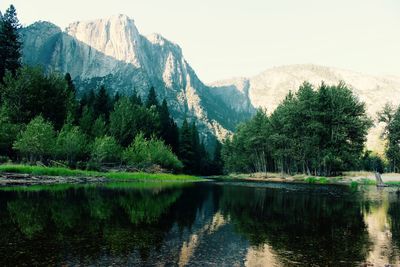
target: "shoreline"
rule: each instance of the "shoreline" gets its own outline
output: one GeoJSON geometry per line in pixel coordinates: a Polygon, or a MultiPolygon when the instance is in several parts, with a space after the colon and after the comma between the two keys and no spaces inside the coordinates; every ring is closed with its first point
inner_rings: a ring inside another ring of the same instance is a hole
{"type": "MultiPolygon", "coordinates": [[[[284,176],[277,174],[268,174],[266,177],[265,174],[256,173],[248,174],[233,174],[217,176],[211,176],[206,178],[221,181],[241,181],[256,182],[279,183],[305,184],[328,185],[346,185],[350,186],[361,185],[372,185],[376,186],[376,181],[373,173],[359,172],[361,173],[347,172],[343,176],[333,177],[313,176],[301,175],[289,176],[284,176]]],[[[386,186],[400,186],[400,174],[390,173],[382,174],[382,178],[386,186]]]]}
{"type": "Polygon", "coordinates": [[[181,182],[192,182],[206,180],[196,176],[181,174],[159,173],[131,172],[120,172],[114,171],[106,172],[88,171],[84,170],[53,167],[31,166],[10,164],[12,165],[0,165],[0,186],[19,186],[40,185],[63,184],[81,184],[115,182],[132,182],[136,181],[141,182],[145,181],[152,182],[168,181],[181,182]]]}

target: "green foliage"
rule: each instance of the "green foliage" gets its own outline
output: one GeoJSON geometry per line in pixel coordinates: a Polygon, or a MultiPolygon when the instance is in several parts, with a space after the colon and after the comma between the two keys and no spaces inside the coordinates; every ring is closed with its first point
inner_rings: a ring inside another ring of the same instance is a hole
{"type": "Polygon", "coordinates": [[[105,136],[101,137],[96,137],[92,146],[91,155],[91,160],[96,163],[98,164],[105,163],[114,163],[114,164],[119,162],[121,158],[121,153],[122,149],[121,148],[113,137],[108,136],[105,136]]]}
{"type": "Polygon", "coordinates": [[[368,129],[373,125],[366,114],[365,107],[343,82],[335,86],[328,86],[323,83],[316,91],[311,84],[305,82],[296,94],[289,93],[284,100],[269,117],[262,109],[248,122],[238,127],[237,132],[231,140],[227,140],[222,152],[226,170],[230,172],[253,172],[280,171],[284,173],[305,173],[317,175],[334,175],[344,170],[356,168],[362,153],[368,129]]]}
{"type": "Polygon", "coordinates": [[[32,162],[38,159],[42,160],[46,157],[50,156],[53,152],[55,141],[55,133],[52,124],[46,121],[40,115],[32,120],[14,143],[13,148],[23,155],[27,157],[32,162]]]}
{"type": "Polygon", "coordinates": [[[107,125],[106,121],[102,115],[95,120],[91,130],[91,135],[94,137],[100,137],[106,135],[108,131],[107,125]]]}
{"type": "Polygon", "coordinates": [[[85,134],[90,135],[91,135],[92,131],[92,127],[94,122],[94,113],[92,108],[88,106],[84,106],[82,111],[82,115],[79,121],[79,125],[81,129],[85,134]]]}
{"type": "Polygon", "coordinates": [[[308,177],[304,179],[304,182],[312,184],[326,184],[332,182],[326,177],[308,177]]]}
{"type": "Polygon", "coordinates": [[[385,169],[385,164],[383,160],[379,155],[374,153],[371,151],[367,150],[364,154],[361,159],[361,168],[366,171],[371,171],[376,172],[383,173],[385,169]]]}
{"type": "Polygon", "coordinates": [[[8,70],[11,74],[11,75],[15,77],[17,71],[21,66],[21,50],[22,42],[20,41],[19,30],[21,26],[17,17],[15,6],[11,5],[6,11],[3,17],[0,18],[0,82],[2,82],[5,75],[8,70]]]}
{"type": "Polygon", "coordinates": [[[122,146],[128,146],[132,141],[135,136],[140,132],[144,133],[147,138],[158,133],[159,127],[159,121],[158,114],[152,110],[135,104],[127,97],[122,97],[115,105],[114,110],[110,116],[110,131],[111,135],[115,137],[122,146]]]}
{"type": "Polygon", "coordinates": [[[386,104],[381,112],[378,113],[378,121],[385,124],[384,133],[383,131],[382,136],[386,141],[386,147],[385,152],[386,156],[389,161],[389,172],[398,172],[400,169],[400,105],[396,111],[390,104],[386,104]]]}
{"type": "Polygon", "coordinates": [[[101,116],[101,115],[108,119],[109,115],[111,102],[110,104],[110,98],[104,86],[101,86],[98,92],[95,97],[93,105],[95,118],[96,117],[101,116]]]}
{"type": "Polygon", "coordinates": [[[21,125],[12,123],[6,115],[4,111],[4,109],[0,109],[0,155],[12,155],[13,153],[12,148],[13,144],[17,137],[19,132],[23,129],[21,125]]]}
{"type": "Polygon", "coordinates": [[[151,87],[148,94],[146,102],[146,107],[149,108],[154,107],[158,108],[159,104],[157,98],[154,87],[151,87]]]}
{"type": "Polygon", "coordinates": [[[67,108],[71,99],[68,93],[68,85],[64,78],[60,75],[55,73],[45,74],[41,68],[31,67],[23,67],[17,71],[16,78],[9,74],[4,77],[4,83],[0,85],[1,98],[3,107],[10,121],[14,123],[27,123],[35,117],[39,115],[52,122],[57,129],[61,129],[67,114],[67,108]]]}
{"type": "Polygon", "coordinates": [[[86,147],[86,138],[84,134],[80,131],[79,127],[65,124],[62,129],[58,135],[56,141],[56,154],[59,159],[67,160],[69,164],[75,163],[77,159],[84,154],[86,147]]]}
{"type": "Polygon", "coordinates": [[[176,156],[174,155],[169,147],[165,145],[163,141],[153,138],[146,140],[143,134],[138,134],[135,138],[131,145],[124,151],[123,156],[124,161],[129,165],[135,167],[140,168],[147,167],[154,164],[160,165],[161,167],[171,169],[178,170],[182,168],[183,166],[176,156]]]}
{"type": "Polygon", "coordinates": [[[175,153],[178,152],[179,146],[179,131],[177,126],[173,119],[171,117],[166,100],[164,99],[160,108],[159,108],[160,130],[160,135],[167,145],[169,145],[175,153]]]}

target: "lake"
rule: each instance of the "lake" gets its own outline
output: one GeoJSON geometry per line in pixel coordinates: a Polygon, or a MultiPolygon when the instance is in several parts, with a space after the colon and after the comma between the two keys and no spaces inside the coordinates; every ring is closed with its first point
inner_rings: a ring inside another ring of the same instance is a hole
{"type": "Polygon", "coordinates": [[[13,189],[7,188],[0,189],[0,266],[88,266],[273,266],[359,266],[366,263],[372,263],[379,266],[400,264],[400,195],[395,188],[358,187],[242,182],[198,182],[181,184],[171,183],[113,183],[102,185],[74,185],[39,186],[13,189]]]}

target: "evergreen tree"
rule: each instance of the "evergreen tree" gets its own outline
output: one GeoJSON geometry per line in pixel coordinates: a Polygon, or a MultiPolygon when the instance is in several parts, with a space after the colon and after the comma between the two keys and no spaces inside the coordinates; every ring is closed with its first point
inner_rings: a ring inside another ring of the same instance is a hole
{"type": "Polygon", "coordinates": [[[193,163],[194,153],[192,145],[193,143],[192,131],[186,119],[185,119],[180,130],[180,135],[179,154],[179,158],[182,162],[184,166],[184,171],[190,173],[192,173],[194,168],[193,163]]]}
{"type": "Polygon", "coordinates": [[[56,129],[60,129],[64,123],[70,99],[67,92],[67,83],[63,77],[55,73],[45,74],[41,68],[33,67],[24,67],[18,70],[18,75],[13,78],[11,74],[7,74],[4,78],[4,83],[0,84],[0,88],[2,103],[11,122],[16,123],[27,123],[36,116],[41,115],[47,120],[51,121],[54,125],[56,129]]]}
{"type": "Polygon", "coordinates": [[[148,94],[146,102],[146,107],[149,108],[154,107],[158,108],[159,105],[156,94],[154,87],[151,87],[148,94]]]}
{"type": "Polygon", "coordinates": [[[130,98],[132,103],[135,105],[137,105],[142,106],[143,104],[141,99],[139,95],[136,90],[137,89],[134,89],[132,94],[130,98]]]}
{"type": "Polygon", "coordinates": [[[99,137],[103,136],[107,134],[107,124],[103,116],[101,115],[95,120],[93,126],[91,130],[91,133],[93,137],[99,137]]]}
{"type": "Polygon", "coordinates": [[[101,115],[102,115],[106,118],[104,119],[108,119],[110,111],[110,105],[111,103],[110,98],[104,86],[101,86],[98,92],[95,96],[93,106],[94,111],[94,115],[97,117],[101,115]]]}
{"type": "Polygon", "coordinates": [[[160,126],[160,133],[161,137],[165,142],[168,145],[170,145],[173,151],[176,152],[178,151],[179,141],[179,133],[177,125],[171,117],[166,100],[164,99],[161,106],[159,110],[160,126]]]}
{"type": "Polygon", "coordinates": [[[66,73],[65,77],[64,75],[64,78],[67,84],[67,99],[68,97],[67,104],[67,111],[68,115],[66,116],[71,116],[72,120],[73,121],[74,121],[78,118],[79,114],[79,106],[77,101],[76,100],[76,89],[71,77],[69,73],[66,73]]]}
{"type": "Polygon", "coordinates": [[[194,121],[192,121],[190,128],[192,152],[193,151],[191,162],[192,161],[191,166],[192,164],[192,172],[195,173],[200,173],[201,167],[201,149],[199,135],[196,125],[194,121]]]}
{"type": "Polygon", "coordinates": [[[223,169],[222,152],[222,145],[217,139],[215,142],[213,160],[212,158],[211,167],[211,171],[210,169],[211,174],[218,175],[224,174],[223,173],[223,169]]]}
{"type": "Polygon", "coordinates": [[[79,125],[81,130],[86,134],[90,136],[92,133],[92,127],[94,123],[95,118],[94,115],[93,108],[88,106],[84,106],[82,113],[82,115],[79,121],[79,125]]]}
{"type": "Polygon", "coordinates": [[[19,38],[19,34],[18,32],[21,27],[18,20],[15,7],[12,4],[6,11],[4,15],[0,20],[0,82],[3,81],[6,71],[10,71],[15,78],[17,71],[21,66],[21,48],[22,44],[19,38]]]}

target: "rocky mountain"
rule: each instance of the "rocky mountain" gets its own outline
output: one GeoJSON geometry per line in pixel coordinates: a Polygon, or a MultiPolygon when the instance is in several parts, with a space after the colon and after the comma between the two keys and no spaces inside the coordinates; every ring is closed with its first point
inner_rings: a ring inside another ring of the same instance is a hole
{"type": "MultiPolygon", "coordinates": [[[[376,117],[376,113],[381,110],[385,103],[390,102],[395,105],[400,105],[400,77],[388,76],[376,76],[345,70],[335,68],[312,65],[289,65],[270,69],[253,77],[247,78],[237,78],[214,83],[213,86],[219,88],[220,94],[228,105],[233,101],[234,95],[244,93],[249,96],[250,102],[254,107],[261,107],[266,108],[270,113],[274,110],[284,98],[290,90],[294,93],[304,81],[308,81],[317,87],[323,81],[328,84],[336,84],[341,81],[345,82],[361,100],[365,102],[369,114],[374,120],[376,117]]],[[[377,151],[381,152],[384,146],[380,136],[382,129],[382,125],[376,124],[370,131],[367,143],[368,148],[377,151]]]]}
{"type": "Polygon", "coordinates": [[[63,31],[54,24],[47,22],[37,22],[27,27],[22,29],[23,47],[23,62],[30,65],[41,65],[48,70],[64,73],[69,72],[74,80],[81,95],[86,90],[99,88],[102,84],[113,94],[117,93],[130,95],[134,89],[144,98],[151,86],[155,88],[160,101],[165,98],[169,105],[172,113],[179,125],[185,117],[190,120],[195,119],[205,140],[210,142],[214,136],[222,140],[228,132],[234,130],[237,123],[249,117],[254,113],[254,109],[250,102],[247,92],[234,90],[230,92],[227,88],[216,88],[205,85],[197,76],[195,72],[186,61],[179,46],[157,34],[146,36],[140,34],[133,20],[124,15],[119,15],[105,19],[72,23],[63,31]],[[223,99],[228,91],[230,99],[223,99]]]}

